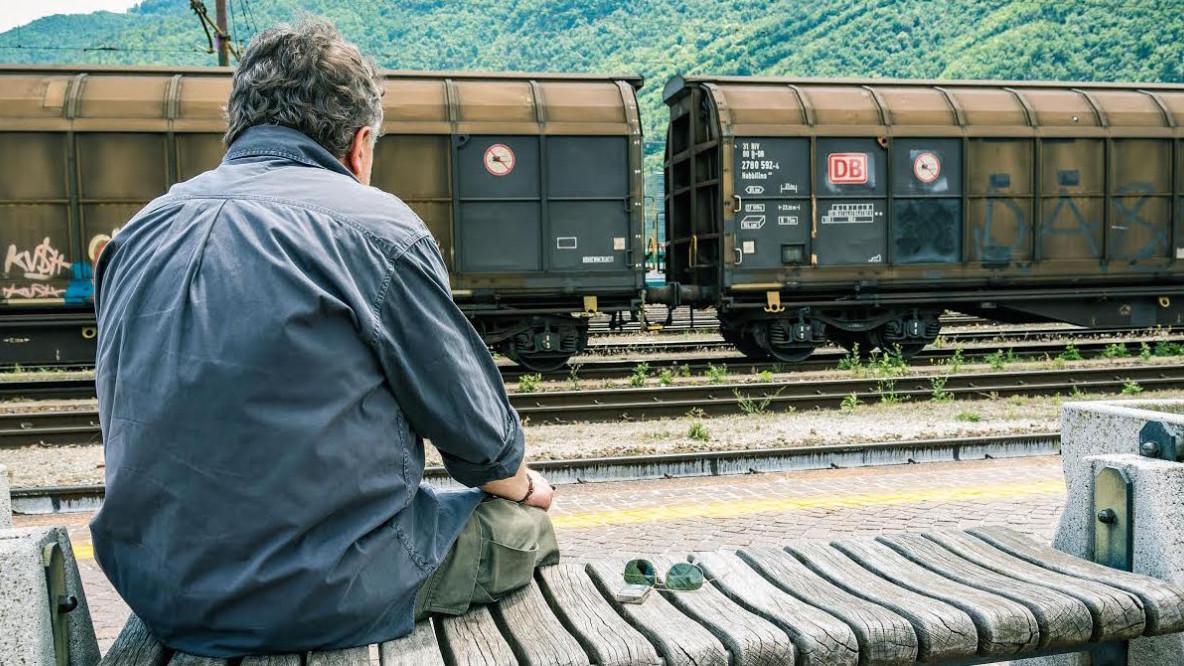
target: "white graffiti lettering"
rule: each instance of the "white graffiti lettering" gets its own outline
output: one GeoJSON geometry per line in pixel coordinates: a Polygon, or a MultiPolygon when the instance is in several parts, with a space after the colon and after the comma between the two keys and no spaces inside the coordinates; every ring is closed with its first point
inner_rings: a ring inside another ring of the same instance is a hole
{"type": "Polygon", "coordinates": [[[9,274],[14,266],[23,272],[23,276],[28,279],[41,280],[47,280],[62,272],[69,271],[71,264],[62,253],[52,247],[48,236],[32,251],[18,252],[15,244],[9,246],[4,265],[4,274],[9,274]]]}
{"type": "Polygon", "coordinates": [[[63,288],[57,288],[50,285],[34,283],[22,286],[14,285],[4,286],[1,291],[5,300],[16,298],[32,299],[35,298],[63,298],[67,290],[63,288]]]}

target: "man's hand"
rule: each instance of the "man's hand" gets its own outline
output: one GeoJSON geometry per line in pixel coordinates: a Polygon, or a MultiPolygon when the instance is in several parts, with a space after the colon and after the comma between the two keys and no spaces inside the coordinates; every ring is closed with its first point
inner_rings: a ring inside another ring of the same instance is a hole
{"type": "Polygon", "coordinates": [[[549,510],[553,500],[554,493],[553,488],[550,484],[542,475],[535,471],[527,469],[526,472],[533,481],[534,491],[525,503],[525,505],[539,508],[545,511],[549,510]]]}
{"type": "Polygon", "coordinates": [[[513,477],[489,482],[482,486],[482,490],[488,493],[511,501],[518,502],[525,498],[532,481],[534,489],[530,496],[523,504],[548,511],[553,499],[553,489],[549,483],[542,475],[526,468],[524,463],[513,477]]]}

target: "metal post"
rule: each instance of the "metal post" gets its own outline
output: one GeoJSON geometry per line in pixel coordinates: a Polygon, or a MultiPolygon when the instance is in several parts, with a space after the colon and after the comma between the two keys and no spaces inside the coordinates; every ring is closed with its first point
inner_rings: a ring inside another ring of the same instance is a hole
{"type": "Polygon", "coordinates": [[[215,0],[215,22],[219,33],[215,35],[217,56],[219,66],[229,66],[229,41],[225,36],[229,34],[228,30],[227,13],[227,0],[215,0]]]}

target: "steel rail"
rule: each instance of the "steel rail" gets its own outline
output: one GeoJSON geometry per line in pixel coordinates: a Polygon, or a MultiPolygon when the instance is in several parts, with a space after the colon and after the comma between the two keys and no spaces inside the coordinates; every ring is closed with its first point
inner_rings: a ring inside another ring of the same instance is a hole
{"type": "MultiPolygon", "coordinates": [[[[1059,432],[1029,434],[815,446],[680,453],[541,461],[533,461],[529,464],[558,486],[579,483],[610,482],[629,482],[668,478],[710,477],[742,474],[775,473],[812,470],[1056,455],[1060,452],[1059,432]]],[[[12,488],[13,510],[21,514],[38,514],[94,511],[100,507],[105,493],[103,485],[12,488]]],[[[435,466],[425,469],[424,478],[441,487],[458,487],[443,467],[435,466]]]]}
{"type": "MultiPolygon", "coordinates": [[[[643,420],[688,415],[719,415],[752,412],[838,408],[853,397],[863,403],[912,400],[927,401],[934,395],[933,375],[874,377],[758,383],[701,384],[680,386],[525,393],[510,393],[510,402],[522,417],[536,423],[565,423],[587,421],[643,420]]],[[[1117,393],[1134,381],[1143,389],[1184,388],[1184,364],[958,374],[946,375],[942,390],[957,399],[969,400],[1020,395],[1054,395],[1076,391],[1117,393]]],[[[0,415],[0,448],[42,445],[98,444],[102,441],[96,411],[76,411],[0,415]]]]}

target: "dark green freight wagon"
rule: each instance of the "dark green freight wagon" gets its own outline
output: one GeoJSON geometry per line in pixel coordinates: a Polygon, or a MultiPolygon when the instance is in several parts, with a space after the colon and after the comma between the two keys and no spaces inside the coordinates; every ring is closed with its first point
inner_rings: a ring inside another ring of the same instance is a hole
{"type": "Polygon", "coordinates": [[[947,308],[1006,322],[1061,321],[1089,327],[1179,325],[1184,322],[1184,130],[1184,86],[975,82],[866,81],[675,77],[663,91],[670,113],[666,158],[667,288],[650,297],[718,309],[724,335],[748,354],[797,361],[826,341],[913,354],[938,337],[940,313],[947,308]]]}
{"type": "MultiPolygon", "coordinates": [[[[401,197],[424,219],[437,241],[449,270],[453,296],[492,348],[533,369],[558,367],[586,345],[588,312],[631,313],[637,310],[643,284],[643,192],[641,130],[635,93],[642,80],[629,76],[391,72],[386,75],[384,136],[377,143],[372,184],[401,197]]],[[[218,164],[223,154],[224,107],[230,88],[232,70],[209,68],[41,67],[0,66],[0,245],[6,257],[0,277],[0,364],[93,361],[93,320],[89,316],[92,265],[108,240],[145,204],[172,186],[218,164]]]]}

